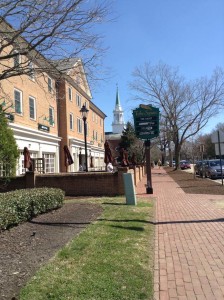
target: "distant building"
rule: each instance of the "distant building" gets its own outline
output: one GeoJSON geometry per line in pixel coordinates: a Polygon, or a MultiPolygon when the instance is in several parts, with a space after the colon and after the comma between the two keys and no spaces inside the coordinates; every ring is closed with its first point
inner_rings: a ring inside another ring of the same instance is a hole
{"type": "Polygon", "coordinates": [[[121,106],[119,96],[118,88],[117,86],[116,98],[115,109],[113,110],[114,120],[112,124],[113,133],[116,134],[122,134],[122,132],[125,126],[124,119],[124,113],[121,106]]]}

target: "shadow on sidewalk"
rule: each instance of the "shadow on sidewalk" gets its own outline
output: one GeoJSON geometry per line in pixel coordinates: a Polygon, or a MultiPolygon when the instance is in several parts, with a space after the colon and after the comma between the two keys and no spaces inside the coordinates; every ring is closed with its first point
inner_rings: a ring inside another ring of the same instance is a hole
{"type": "Polygon", "coordinates": [[[219,219],[214,219],[196,220],[186,220],[168,221],[145,221],[137,219],[125,220],[106,219],[98,219],[98,221],[119,222],[137,222],[150,224],[155,225],[173,224],[183,224],[200,223],[208,223],[215,222],[213,223],[220,222],[224,222],[224,218],[217,218],[219,219]]]}

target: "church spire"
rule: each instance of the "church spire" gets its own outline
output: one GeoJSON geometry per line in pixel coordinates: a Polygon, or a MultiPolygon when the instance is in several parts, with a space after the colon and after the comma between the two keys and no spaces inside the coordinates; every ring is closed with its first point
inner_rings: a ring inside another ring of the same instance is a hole
{"type": "Polygon", "coordinates": [[[118,85],[117,84],[116,95],[116,99],[115,108],[113,112],[114,116],[114,120],[112,124],[113,132],[117,134],[117,133],[121,134],[125,126],[123,112],[120,102],[118,87],[118,85]]]}
{"type": "Polygon", "coordinates": [[[116,106],[120,106],[120,102],[118,89],[118,85],[117,84],[116,98],[116,106]]]}

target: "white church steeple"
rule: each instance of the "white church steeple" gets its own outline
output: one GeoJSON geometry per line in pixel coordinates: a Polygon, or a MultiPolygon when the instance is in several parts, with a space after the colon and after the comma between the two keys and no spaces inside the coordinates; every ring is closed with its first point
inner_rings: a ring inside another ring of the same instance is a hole
{"type": "Polygon", "coordinates": [[[124,117],[124,113],[121,106],[119,97],[118,88],[117,86],[116,96],[116,100],[115,109],[113,111],[114,119],[112,125],[112,127],[113,133],[117,134],[121,134],[124,128],[125,128],[124,117]]]}

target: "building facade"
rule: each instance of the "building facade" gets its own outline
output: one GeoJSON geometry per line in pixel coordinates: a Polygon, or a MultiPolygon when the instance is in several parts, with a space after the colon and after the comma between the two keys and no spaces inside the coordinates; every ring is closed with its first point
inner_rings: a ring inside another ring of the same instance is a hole
{"type": "MultiPolygon", "coordinates": [[[[87,121],[87,150],[89,167],[93,169],[104,169],[104,164],[103,160],[104,154],[104,121],[106,116],[91,100],[91,94],[82,64],[81,60],[67,60],[66,72],[61,72],[41,56],[41,61],[33,60],[20,54],[18,50],[12,46],[6,46],[3,51],[7,53],[12,53],[17,50],[19,54],[5,60],[0,65],[0,73],[7,72],[7,68],[30,68],[30,72],[16,76],[12,76],[0,81],[0,104],[5,112],[9,122],[9,127],[13,130],[14,136],[20,152],[20,157],[18,162],[17,175],[25,173],[23,162],[24,157],[23,153],[24,147],[27,147],[31,156],[36,162],[41,161],[44,173],[75,172],[80,169],[80,164],[84,170],[84,137],[83,122],[80,112],[82,105],[85,105],[89,111],[87,121]],[[68,167],[65,164],[65,159],[64,146],[67,145],[73,158],[74,163],[68,167]],[[40,67],[39,63],[49,64],[49,71],[40,71],[40,67]]],[[[4,36],[1,36],[1,43],[4,43],[4,36]]]]}
{"type": "Polygon", "coordinates": [[[87,80],[80,60],[71,60],[65,62],[71,66],[66,66],[66,76],[58,81],[58,95],[59,135],[62,139],[61,144],[60,160],[61,164],[60,169],[64,172],[66,168],[63,157],[64,157],[63,146],[68,146],[73,159],[74,163],[67,168],[68,171],[74,172],[80,169],[85,171],[85,156],[84,133],[84,123],[81,116],[80,111],[83,105],[85,105],[89,112],[86,120],[87,134],[87,153],[88,169],[100,170],[104,169],[104,121],[106,116],[91,100],[91,94],[87,80]]]}

